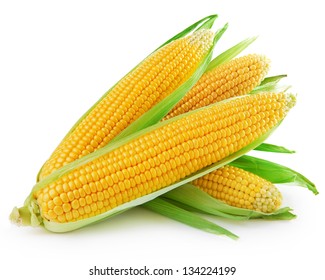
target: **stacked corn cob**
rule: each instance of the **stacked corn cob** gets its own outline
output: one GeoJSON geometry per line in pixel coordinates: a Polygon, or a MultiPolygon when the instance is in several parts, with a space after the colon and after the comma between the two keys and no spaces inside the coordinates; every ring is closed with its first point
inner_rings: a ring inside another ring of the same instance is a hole
{"type": "Polygon", "coordinates": [[[203,168],[221,160],[252,143],[281,121],[292,104],[285,94],[258,94],[211,106],[167,123],[93,160],[74,169],[36,191],[34,195],[43,217],[50,221],[63,223],[83,219],[103,213],[123,204],[166,187],[203,168]],[[256,126],[256,130],[250,134],[252,124],[256,126]],[[249,116],[245,116],[247,111],[255,111],[249,116]]]}
{"type": "MultiPolygon", "coordinates": [[[[264,56],[250,55],[228,61],[217,67],[210,67],[205,74],[214,46],[227,27],[215,34],[209,29],[217,16],[210,16],[199,21],[174,37],[150,55],[103,96],[74,126],[42,167],[38,176],[38,180],[22,208],[14,208],[10,219],[21,224],[42,225],[51,231],[62,232],[76,229],[153,200],[161,207],[165,202],[154,198],[168,199],[162,195],[192,181],[193,185],[214,197],[222,200],[233,206],[250,209],[263,216],[262,212],[272,213],[281,205],[281,194],[271,182],[237,167],[226,165],[261,144],[274,129],[279,125],[295,102],[295,96],[282,92],[268,92],[246,95],[261,83],[269,69],[269,61],[264,56]],[[153,125],[155,118],[158,122],[163,117],[163,121],[153,125]]],[[[158,210],[148,203],[149,209],[158,210]]],[[[170,201],[176,207],[176,199],[170,201]]]]}

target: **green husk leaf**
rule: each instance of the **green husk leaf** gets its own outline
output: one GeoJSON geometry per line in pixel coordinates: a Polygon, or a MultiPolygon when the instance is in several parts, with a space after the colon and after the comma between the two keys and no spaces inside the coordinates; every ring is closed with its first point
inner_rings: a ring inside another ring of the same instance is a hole
{"type": "Polygon", "coordinates": [[[200,210],[202,213],[211,214],[216,216],[225,218],[233,220],[248,220],[251,216],[251,211],[239,211],[235,213],[230,213],[224,212],[228,205],[221,201],[213,198],[210,195],[199,189],[190,183],[188,183],[183,185],[178,188],[166,193],[167,194],[162,195],[163,198],[167,198],[187,206],[192,207],[192,209],[200,210]]]}
{"type": "Polygon", "coordinates": [[[156,49],[157,50],[162,47],[173,41],[183,37],[190,33],[190,32],[204,28],[208,29],[211,28],[214,22],[218,17],[217,13],[206,17],[196,22],[185,29],[168,40],[156,49]]]}
{"type": "Polygon", "coordinates": [[[281,153],[285,153],[292,154],[296,152],[294,150],[290,150],[282,146],[274,145],[275,144],[262,143],[261,145],[257,146],[254,150],[266,152],[281,153]]]}
{"type": "Polygon", "coordinates": [[[238,212],[230,213],[224,212],[228,205],[221,201],[213,198],[213,197],[191,184],[192,183],[188,183],[183,185],[178,188],[164,194],[160,197],[167,199],[172,203],[176,203],[180,207],[187,209],[189,211],[203,213],[225,218],[233,220],[248,220],[251,216],[251,211],[246,211],[246,209],[240,210],[238,212]]]}
{"type": "MultiPolygon", "coordinates": [[[[190,212],[195,212],[201,214],[209,214],[204,211],[202,211],[199,209],[191,206],[187,204],[184,204],[178,201],[170,199],[163,195],[159,198],[162,198],[168,202],[178,207],[190,212]]],[[[146,203],[142,205],[140,206],[145,206],[146,204],[146,203]]],[[[245,220],[248,220],[244,218],[242,218],[245,220]]],[[[181,185],[180,189],[182,187],[181,185]]]]}
{"type": "Polygon", "coordinates": [[[291,220],[296,218],[298,216],[291,212],[292,210],[292,209],[288,207],[285,207],[278,210],[275,215],[266,215],[262,217],[263,219],[268,220],[291,220]]]}
{"type": "Polygon", "coordinates": [[[286,75],[276,75],[278,76],[273,76],[265,78],[261,83],[250,92],[250,94],[253,94],[261,92],[278,92],[283,91],[283,92],[287,91],[290,87],[290,86],[283,85],[281,86],[278,84],[280,80],[288,76],[286,75]]]}
{"type": "Polygon", "coordinates": [[[264,78],[260,84],[260,85],[264,85],[270,83],[278,82],[282,79],[287,77],[286,73],[281,75],[272,76],[264,78]]]}
{"type": "Polygon", "coordinates": [[[265,213],[247,209],[235,207],[229,205],[219,200],[214,198],[205,192],[196,187],[189,183],[182,186],[169,192],[164,194],[162,197],[177,202],[180,208],[182,204],[186,208],[199,210],[199,212],[233,220],[237,220],[258,219],[256,218],[277,220],[286,219],[291,219],[295,217],[295,215],[291,213],[291,209],[287,207],[279,209],[272,213],[265,213]]]}
{"type": "Polygon", "coordinates": [[[256,37],[252,37],[244,40],[232,47],[222,53],[212,60],[208,66],[206,70],[206,72],[213,70],[215,68],[220,65],[229,61],[235,57],[239,54],[244,50],[252,43],[258,38],[256,37]]]}
{"type": "Polygon", "coordinates": [[[219,235],[225,235],[233,239],[237,239],[238,236],[224,228],[203,218],[196,214],[185,210],[185,209],[180,208],[173,204],[159,197],[154,200],[147,202],[142,206],[167,217],[173,219],[182,223],[201,230],[211,233],[219,235]]]}
{"type": "Polygon", "coordinates": [[[197,30],[204,29],[208,29],[212,28],[212,27],[214,23],[217,18],[217,15],[212,15],[208,20],[202,23],[202,25],[197,28],[197,30]]]}
{"type": "Polygon", "coordinates": [[[254,88],[249,94],[253,94],[263,92],[286,92],[289,88],[290,90],[291,86],[285,85],[279,85],[278,82],[271,82],[263,85],[260,85],[254,88]]]}
{"type": "MultiPolygon", "coordinates": [[[[198,21],[185,29],[168,40],[156,49],[154,52],[165,45],[177,39],[181,38],[185,36],[196,29],[198,26],[198,30],[200,28],[200,24],[207,24],[204,26],[212,26],[213,23],[218,16],[219,15],[210,15],[198,21]]],[[[100,97],[98,101],[91,106],[79,119],[72,127],[61,141],[62,142],[71,134],[80,123],[98,104],[98,103],[102,101],[119,82],[120,80],[118,82],[114,84],[111,88],[100,97]]],[[[148,56],[128,72],[121,80],[124,78],[143,62],[146,58],[150,56],[151,54],[148,55],[148,56]]],[[[192,80],[192,81],[196,81],[195,80],[199,74],[200,71],[197,71],[194,76],[192,80]]],[[[188,87],[190,87],[191,81],[187,81],[187,86],[183,86],[183,90],[184,90],[188,87]]],[[[207,65],[206,61],[203,61],[201,67],[205,69],[207,65]]],[[[37,175],[37,183],[39,180],[39,176],[43,167],[43,165],[37,175]]],[[[207,59],[211,60],[211,55],[209,56],[208,54],[207,59]]],[[[180,88],[179,91],[183,91],[180,88]]],[[[217,36],[219,34],[216,34],[216,38],[217,36]]]]}
{"type": "Polygon", "coordinates": [[[241,157],[230,163],[230,165],[240,168],[255,174],[275,184],[294,183],[294,184],[308,189],[314,193],[314,194],[318,194],[318,191],[314,183],[301,174],[285,166],[266,160],[251,156],[245,155],[241,157]]]}

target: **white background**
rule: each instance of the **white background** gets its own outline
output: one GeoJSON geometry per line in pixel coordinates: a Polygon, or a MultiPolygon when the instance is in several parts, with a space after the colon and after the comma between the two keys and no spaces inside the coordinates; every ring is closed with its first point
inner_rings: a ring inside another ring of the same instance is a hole
{"type": "MultiPolygon", "coordinates": [[[[324,146],[323,142],[324,114],[324,21],[322,1],[252,1],[206,1],[202,0],[172,1],[0,1],[0,75],[1,169],[0,224],[1,228],[0,251],[1,258],[0,275],[12,279],[27,278],[40,279],[91,279],[87,271],[95,265],[99,267],[113,266],[121,268],[145,266],[181,269],[185,266],[237,266],[237,274],[227,279],[324,279],[323,259],[325,250],[324,241],[324,146]],[[19,228],[9,222],[8,216],[13,206],[20,206],[34,183],[39,168],[71,126],[102,94],[148,54],[173,35],[199,19],[214,13],[220,14],[214,30],[229,22],[229,28],[215,50],[215,55],[247,37],[259,35],[259,39],[244,53],[254,52],[266,54],[272,61],[271,75],[286,73],[290,76],[285,81],[293,86],[291,91],[298,94],[298,103],[281,126],[267,142],[286,146],[297,151],[295,155],[273,155],[262,153],[257,154],[286,165],[301,172],[315,182],[320,192],[317,197],[305,189],[293,186],[280,186],[284,199],[284,206],[290,206],[298,216],[294,221],[258,221],[236,222],[212,219],[239,235],[240,239],[236,241],[196,230],[140,208],[136,209],[94,226],[66,234],[52,234],[41,228],[19,228]]],[[[212,279],[215,277],[201,276],[187,279],[212,279]]],[[[156,279],[185,279],[180,276],[166,277],[156,279]]],[[[102,277],[99,279],[124,279],[121,277],[102,277]]]]}

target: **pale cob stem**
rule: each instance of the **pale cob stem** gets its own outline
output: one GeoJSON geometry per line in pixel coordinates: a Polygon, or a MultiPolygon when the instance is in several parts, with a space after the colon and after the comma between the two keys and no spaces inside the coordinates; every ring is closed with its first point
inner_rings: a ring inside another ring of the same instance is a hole
{"type": "Polygon", "coordinates": [[[144,197],[152,193],[159,195],[168,186],[214,163],[224,161],[243,149],[245,153],[252,143],[259,140],[263,141],[268,133],[281,122],[292,103],[285,93],[265,93],[240,97],[225,101],[179,116],[150,128],[143,132],[139,132],[138,137],[106,153],[108,146],[54,172],[33,188],[32,195],[27,201],[26,207],[33,210],[35,206],[40,209],[33,212],[36,216],[39,210],[39,218],[48,224],[55,223],[63,224],[76,223],[76,229],[80,220],[83,227],[97,216],[101,219],[105,213],[125,204],[130,205],[132,201],[139,200],[144,203],[144,197]]]}
{"type": "Polygon", "coordinates": [[[282,200],[282,196],[279,190],[270,182],[254,174],[232,166],[225,166],[192,182],[193,185],[209,194],[213,197],[219,199],[232,206],[253,210],[266,213],[271,213],[275,211],[280,207],[282,200]]]}
{"type": "Polygon", "coordinates": [[[234,59],[215,68],[203,74],[199,81],[195,85],[183,98],[169,113],[164,119],[168,119],[183,113],[215,103],[232,97],[244,95],[252,91],[255,87],[259,85],[265,76],[269,69],[269,59],[261,55],[251,54],[249,55],[234,59]]]}
{"type": "Polygon", "coordinates": [[[73,161],[97,150],[105,145],[128,126],[156,104],[170,94],[187,80],[191,77],[202,60],[207,54],[213,44],[214,35],[212,31],[207,29],[201,29],[186,37],[174,41],[157,50],[146,59],[110,90],[108,94],[95,106],[60,144],[43,166],[39,174],[39,180],[41,180],[56,170],[73,161]]]}

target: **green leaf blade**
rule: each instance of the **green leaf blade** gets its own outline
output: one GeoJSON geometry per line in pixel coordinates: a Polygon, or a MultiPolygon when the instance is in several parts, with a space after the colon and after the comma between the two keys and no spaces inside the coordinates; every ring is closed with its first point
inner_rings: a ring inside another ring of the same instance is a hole
{"type": "Polygon", "coordinates": [[[291,169],[287,167],[273,162],[255,157],[245,155],[241,157],[230,163],[230,165],[240,168],[255,174],[275,184],[293,183],[297,185],[308,189],[314,193],[314,194],[318,194],[318,191],[314,183],[304,176],[298,172],[291,169]]]}
{"type": "Polygon", "coordinates": [[[234,220],[245,220],[249,219],[250,215],[250,211],[243,210],[235,213],[227,213],[223,211],[228,205],[220,201],[215,199],[208,194],[202,191],[198,188],[189,183],[178,188],[164,194],[162,197],[170,199],[191,207],[195,209],[196,208],[204,213],[211,214],[217,216],[234,220]]]}
{"type": "Polygon", "coordinates": [[[208,16],[203,18],[186,28],[182,31],[172,37],[165,42],[156,49],[157,50],[162,47],[177,39],[182,38],[187,35],[191,32],[199,29],[205,26],[205,28],[209,29],[210,26],[211,28],[214,22],[218,17],[217,13],[212,15],[208,16]]]}
{"type": "Polygon", "coordinates": [[[222,64],[228,62],[239,54],[244,50],[258,38],[256,37],[250,37],[252,38],[248,38],[240,42],[234,46],[225,51],[212,60],[208,66],[206,70],[206,72],[210,71],[222,64]]]}
{"type": "Polygon", "coordinates": [[[150,201],[143,205],[144,207],[160,214],[167,217],[182,223],[201,230],[218,235],[224,235],[233,239],[237,239],[239,237],[228,230],[197,215],[191,212],[187,211],[172,204],[161,198],[157,198],[154,200],[150,201]]]}
{"type": "Polygon", "coordinates": [[[197,28],[197,30],[204,29],[208,29],[212,28],[213,25],[218,16],[219,15],[211,15],[211,17],[210,15],[206,21],[202,23],[202,25],[197,28]]]}
{"type": "Polygon", "coordinates": [[[266,143],[262,143],[261,145],[257,146],[254,150],[266,152],[279,153],[283,153],[292,154],[296,152],[294,150],[290,150],[282,146],[280,146],[272,144],[266,143]]]}
{"type": "Polygon", "coordinates": [[[277,83],[284,78],[288,77],[287,76],[286,74],[284,74],[280,75],[272,76],[264,78],[262,82],[261,81],[260,85],[264,85],[270,83],[277,83]]]}
{"type": "Polygon", "coordinates": [[[276,76],[266,77],[261,83],[250,92],[250,94],[253,94],[261,92],[283,92],[287,91],[290,87],[291,86],[284,85],[280,86],[279,83],[283,78],[287,77],[287,75],[278,75],[276,76]]]}

